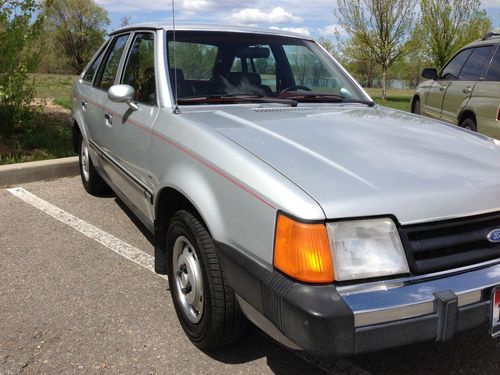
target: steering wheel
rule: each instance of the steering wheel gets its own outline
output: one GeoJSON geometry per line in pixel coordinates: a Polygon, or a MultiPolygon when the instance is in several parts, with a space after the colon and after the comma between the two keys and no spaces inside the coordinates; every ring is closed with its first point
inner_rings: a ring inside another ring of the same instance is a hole
{"type": "Polygon", "coordinates": [[[302,85],[293,85],[281,91],[279,95],[281,95],[290,91],[295,91],[299,90],[308,91],[312,91],[309,87],[302,85]]]}

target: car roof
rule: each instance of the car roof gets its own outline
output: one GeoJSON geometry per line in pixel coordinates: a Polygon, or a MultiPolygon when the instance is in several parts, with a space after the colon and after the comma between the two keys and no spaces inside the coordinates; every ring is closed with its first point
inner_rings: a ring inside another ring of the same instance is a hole
{"type": "MultiPolygon", "coordinates": [[[[207,24],[191,24],[187,23],[179,24],[176,23],[175,27],[176,31],[205,31],[228,32],[240,33],[259,34],[282,36],[304,39],[313,40],[313,38],[309,36],[284,30],[271,28],[262,28],[249,26],[235,25],[207,24]]],[[[172,24],[167,24],[152,22],[142,23],[125,26],[118,29],[109,34],[109,36],[132,30],[164,30],[169,31],[173,30],[172,24]]]]}

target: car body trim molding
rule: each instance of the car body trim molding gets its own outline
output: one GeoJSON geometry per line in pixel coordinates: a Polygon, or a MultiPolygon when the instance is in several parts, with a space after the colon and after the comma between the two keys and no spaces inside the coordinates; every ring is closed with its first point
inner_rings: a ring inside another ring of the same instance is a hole
{"type": "MultiPolygon", "coordinates": [[[[276,210],[275,206],[268,202],[258,194],[233,177],[224,172],[206,160],[164,135],[144,125],[127,117],[126,122],[135,127],[144,131],[154,137],[174,147],[206,167],[216,173],[242,190],[246,192],[269,207],[274,210],[276,210]]],[[[105,110],[114,116],[124,121],[123,115],[110,110],[81,95],[79,99],[84,100],[102,110],[105,110]]]]}
{"type": "Polygon", "coordinates": [[[138,179],[124,167],[94,142],[93,140],[89,139],[89,145],[93,148],[107,160],[116,168],[119,170],[135,184],[144,191],[145,196],[152,204],[153,200],[153,191],[138,179]]]}

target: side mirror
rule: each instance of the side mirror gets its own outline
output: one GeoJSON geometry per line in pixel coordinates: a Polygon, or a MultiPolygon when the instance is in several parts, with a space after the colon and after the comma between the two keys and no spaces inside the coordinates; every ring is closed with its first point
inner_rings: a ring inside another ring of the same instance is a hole
{"type": "Polygon", "coordinates": [[[428,79],[436,79],[438,74],[437,70],[434,68],[425,68],[422,73],[422,77],[428,79]]]}
{"type": "Polygon", "coordinates": [[[127,103],[132,110],[135,111],[139,109],[138,105],[133,102],[135,95],[135,89],[129,85],[120,84],[118,85],[114,85],[108,89],[108,97],[112,102],[121,103],[127,103]]]}

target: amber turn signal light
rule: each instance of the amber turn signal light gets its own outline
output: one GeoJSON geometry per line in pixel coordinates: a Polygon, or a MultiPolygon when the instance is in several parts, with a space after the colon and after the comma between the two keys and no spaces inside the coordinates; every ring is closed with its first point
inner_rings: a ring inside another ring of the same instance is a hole
{"type": "Polygon", "coordinates": [[[274,267],[292,278],[305,282],[314,283],[326,283],[334,281],[334,274],[332,258],[326,228],[324,224],[314,224],[300,223],[279,213],[277,220],[274,257],[274,267]]]}

